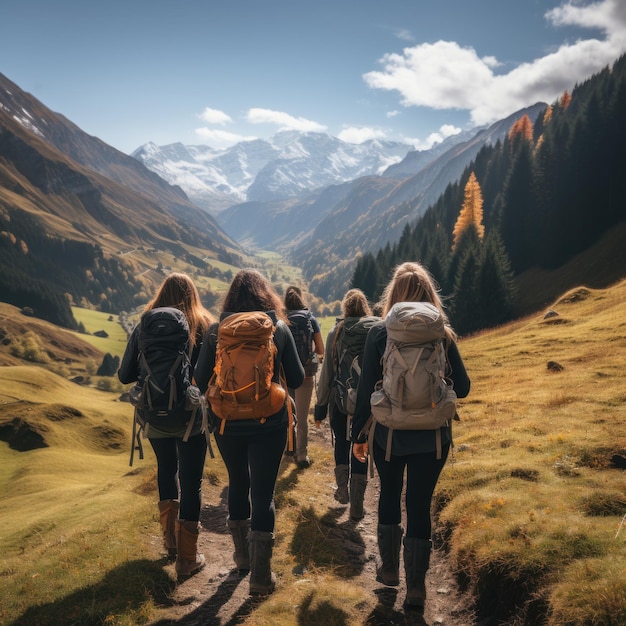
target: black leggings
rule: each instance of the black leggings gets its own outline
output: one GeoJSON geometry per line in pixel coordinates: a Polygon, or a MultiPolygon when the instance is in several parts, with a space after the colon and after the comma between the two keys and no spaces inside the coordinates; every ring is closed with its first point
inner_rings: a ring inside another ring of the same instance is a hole
{"type": "Polygon", "coordinates": [[[435,452],[398,456],[392,455],[390,461],[385,461],[385,450],[375,442],[373,453],[374,460],[380,479],[380,492],[378,512],[378,524],[401,524],[401,501],[404,479],[404,471],[407,470],[407,478],[405,499],[406,513],[406,537],[431,539],[431,521],[430,512],[432,496],[440,474],[448,456],[449,444],[443,446],[442,458],[437,461],[435,452]]]}
{"type": "Polygon", "coordinates": [[[351,474],[367,474],[368,464],[360,462],[352,453],[352,444],[349,438],[349,434],[347,426],[347,415],[341,412],[337,406],[333,403],[330,416],[330,424],[335,438],[334,447],[334,453],[335,465],[351,465],[351,474]]]}
{"type": "Polygon", "coordinates": [[[198,521],[201,507],[201,486],[207,447],[206,439],[204,434],[198,434],[190,437],[186,443],[179,437],[153,438],[149,439],[157,460],[157,481],[160,500],[180,499],[180,507],[179,516],[181,520],[198,521]]]}
{"type": "Polygon", "coordinates": [[[233,520],[242,520],[251,518],[251,530],[267,532],[274,532],[275,517],[274,492],[282,457],[287,441],[287,425],[279,430],[273,430],[267,433],[244,435],[220,435],[215,433],[216,442],[227,468],[229,479],[228,501],[229,517],[233,520]]]}

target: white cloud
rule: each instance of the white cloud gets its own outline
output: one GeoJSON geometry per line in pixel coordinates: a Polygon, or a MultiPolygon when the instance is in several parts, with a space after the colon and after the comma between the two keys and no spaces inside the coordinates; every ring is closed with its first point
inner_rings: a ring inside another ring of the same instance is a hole
{"type": "Polygon", "coordinates": [[[213,147],[218,148],[226,148],[243,141],[251,141],[258,138],[254,136],[246,136],[221,130],[211,129],[206,127],[196,128],[194,133],[213,147]]]}
{"type": "Polygon", "coordinates": [[[279,130],[295,130],[303,132],[311,132],[324,131],[327,127],[323,125],[305,118],[297,118],[283,112],[259,108],[251,108],[247,114],[247,121],[253,124],[271,124],[279,126],[279,130]]]}
{"type": "Polygon", "coordinates": [[[386,113],[386,117],[388,118],[392,118],[397,116],[400,115],[400,111],[396,110],[394,110],[386,113]]]}
{"type": "Polygon", "coordinates": [[[225,124],[232,122],[232,118],[227,114],[222,111],[206,107],[203,112],[198,117],[208,124],[226,125],[225,124]]]}
{"type": "Polygon", "coordinates": [[[414,41],[414,37],[408,29],[398,29],[395,34],[398,39],[406,41],[414,41]]]}
{"type": "Polygon", "coordinates": [[[387,136],[383,130],[365,127],[346,127],[338,135],[339,139],[348,143],[360,144],[368,140],[377,139],[383,139],[387,136]]]}
{"type": "Polygon", "coordinates": [[[604,38],[590,38],[563,45],[553,52],[531,62],[522,64],[507,73],[495,74],[494,69],[500,65],[495,57],[479,57],[472,47],[462,47],[455,42],[443,41],[422,44],[404,49],[402,54],[391,53],[382,57],[383,70],[366,73],[363,78],[371,88],[398,91],[404,106],[421,106],[436,109],[469,110],[473,123],[480,125],[492,122],[538,101],[552,102],[565,91],[611,63],[626,51],[626,2],[622,0],[603,0],[582,7],[576,0],[569,0],[546,14],[546,18],[556,26],[567,25],[600,29],[604,38]]]}
{"type": "Polygon", "coordinates": [[[431,148],[436,144],[441,142],[448,137],[456,135],[463,131],[461,129],[449,124],[442,125],[438,132],[431,133],[424,141],[417,138],[403,138],[405,142],[414,145],[416,150],[427,150],[431,148]]]}

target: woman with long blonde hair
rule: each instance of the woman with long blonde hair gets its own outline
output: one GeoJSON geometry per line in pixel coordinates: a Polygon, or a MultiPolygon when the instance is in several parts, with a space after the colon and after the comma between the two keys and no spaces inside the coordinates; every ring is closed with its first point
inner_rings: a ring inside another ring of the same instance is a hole
{"type": "MultiPolygon", "coordinates": [[[[432,495],[446,460],[452,440],[451,426],[447,425],[437,430],[392,430],[390,459],[385,460],[389,429],[380,424],[374,425],[373,450],[368,450],[367,435],[363,432],[371,413],[371,395],[378,381],[382,379],[382,358],[387,344],[387,331],[384,320],[372,328],[368,334],[352,427],[353,454],[363,463],[371,453],[380,478],[380,490],[377,533],[380,558],[376,566],[377,581],[389,586],[399,586],[399,569],[403,530],[401,525],[404,478],[406,471],[406,493],[405,498],[406,524],[403,555],[407,589],[405,607],[423,610],[426,597],[425,578],[430,563],[431,545],[431,521],[430,514],[432,495]],[[438,454],[438,438],[441,442],[441,454],[438,454]]],[[[385,317],[395,304],[403,302],[426,302],[432,304],[443,314],[445,322],[446,375],[452,380],[457,397],[465,397],[469,394],[470,382],[456,344],[456,336],[448,320],[434,280],[424,266],[413,261],[398,266],[382,297],[382,313],[385,317]]]]}

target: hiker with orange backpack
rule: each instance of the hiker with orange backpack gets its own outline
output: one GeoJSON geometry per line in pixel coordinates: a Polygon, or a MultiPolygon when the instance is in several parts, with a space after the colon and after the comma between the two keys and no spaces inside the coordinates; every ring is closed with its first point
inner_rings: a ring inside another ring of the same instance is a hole
{"type": "Polygon", "coordinates": [[[250,573],[250,594],[267,595],[275,589],[275,577],[271,569],[271,561],[275,522],[274,492],[283,453],[288,443],[293,444],[293,407],[287,389],[300,387],[304,379],[304,373],[280,298],[269,282],[257,270],[244,269],[235,276],[225,297],[219,324],[212,325],[207,332],[195,370],[194,377],[202,393],[206,394],[216,427],[214,435],[229,475],[228,504],[228,526],[233,538],[235,564],[240,574],[250,573]]]}
{"type": "Polygon", "coordinates": [[[445,314],[434,280],[421,264],[408,262],[398,266],[382,297],[384,319],[371,329],[367,338],[352,425],[353,455],[363,463],[371,453],[380,479],[377,535],[379,554],[376,567],[376,580],[387,586],[398,586],[403,530],[401,526],[404,475],[406,470],[406,531],[403,554],[407,590],[405,608],[423,610],[426,597],[425,578],[430,563],[431,545],[431,502],[433,493],[448,454],[452,439],[451,422],[456,413],[456,399],[469,395],[470,381],[456,344],[456,336],[445,314]]]}
{"type": "Polygon", "coordinates": [[[140,420],[145,435],[149,440],[157,459],[157,481],[159,496],[159,510],[164,546],[170,558],[176,558],[175,570],[179,576],[189,576],[204,567],[205,557],[197,552],[201,503],[201,488],[207,445],[200,412],[188,410],[183,406],[179,413],[167,410],[167,402],[172,407],[184,400],[205,333],[214,318],[202,305],[196,286],[186,274],[172,273],[162,283],[153,299],[146,305],[140,324],[135,327],[128,342],[118,373],[119,380],[125,384],[137,381],[133,392],[141,398],[136,401],[136,420],[140,420]],[[185,386],[179,389],[166,389],[168,382],[180,377],[183,372],[185,386]],[[165,410],[157,410],[161,390],[166,391],[165,410]],[[158,368],[172,370],[168,360],[169,353],[175,358],[174,371],[165,371],[159,376],[158,368]],[[147,337],[154,328],[154,340],[147,337]]]}

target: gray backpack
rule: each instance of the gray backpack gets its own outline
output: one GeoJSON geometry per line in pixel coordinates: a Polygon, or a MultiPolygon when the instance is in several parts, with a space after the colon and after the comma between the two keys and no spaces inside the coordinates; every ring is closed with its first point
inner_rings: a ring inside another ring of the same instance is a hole
{"type": "Polygon", "coordinates": [[[383,375],[371,396],[372,426],[369,437],[373,438],[374,426],[377,422],[389,428],[385,460],[390,460],[392,435],[393,430],[437,430],[438,454],[441,442],[439,429],[455,417],[457,397],[450,382],[446,378],[445,331],[443,314],[433,305],[425,302],[401,302],[394,305],[386,316],[387,341],[382,360],[383,375]]]}

